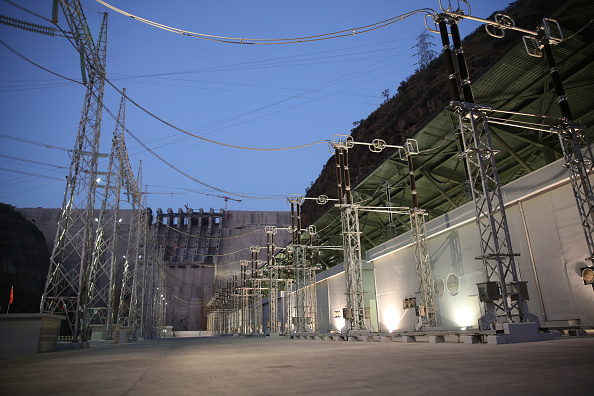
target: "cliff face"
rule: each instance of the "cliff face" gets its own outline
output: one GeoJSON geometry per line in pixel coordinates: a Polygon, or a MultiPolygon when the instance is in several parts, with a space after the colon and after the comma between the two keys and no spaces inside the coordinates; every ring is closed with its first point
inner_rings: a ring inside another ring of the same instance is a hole
{"type": "Polygon", "coordinates": [[[34,313],[38,312],[48,270],[50,257],[44,236],[34,224],[26,219],[10,205],[0,204],[0,309],[2,313],[6,313],[8,306],[11,287],[14,287],[14,298],[13,303],[10,307],[10,313],[34,313]]]}
{"type": "MultiPolygon", "coordinates": [[[[428,66],[401,82],[396,95],[373,112],[354,129],[351,134],[355,141],[370,142],[374,139],[383,139],[388,144],[400,145],[411,136],[428,120],[447,105],[451,99],[448,83],[445,61],[442,55],[432,61],[428,66]]],[[[478,79],[487,69],[501,58],[510,48],[521,40],[521,34],[507,30],[503,39],[493,38],[486,33],[484,27],[480,26],[462,41],[471,81],[478,79]]],[[[542,22],[543,16],[549,16],[560,6],[556,0],[518,0],[510,5],[503,13],[512,17],[518,27],[533,29],[542,22]]],[[[363,146],[356,146],[349,150],[351,185],[355,185],[365,177],[375,166],[383,161],[392,152],[385,150],[379,154],[370,152],[368,148],[363,146]]],[[[306,197],[317,197],[322,194],[333,198],[337,196],[335,165],[335,158],[331,157],[307,193],[306,197]]],[[[303,219],[306,226],[316,221],[332,204],[321,206],[308,199],[303,206],[303,219]]],[[[436,49],[442,49],[440,38],[435,34],[436,49]]],[[[476,98],[477,103],[488,104],[488,98],[476,98]]],[[[463,21],[460,23],[477,23],[470,21],[463,21]]]]}

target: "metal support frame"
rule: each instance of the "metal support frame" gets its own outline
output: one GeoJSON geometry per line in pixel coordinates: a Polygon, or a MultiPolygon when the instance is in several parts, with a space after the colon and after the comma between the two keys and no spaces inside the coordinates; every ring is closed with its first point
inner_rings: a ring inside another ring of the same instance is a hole
{"type": "Polygon", "coordinates": [[[486,114],[474,105],[462,104],[459,113],[460,126],[467,135],[464,140],[464,155],[470,179],[477,223],[479,230],[482,255],[476,258],[483,261],[484,279],[486,283],[494,282],[498,284],[499,296],[491,296],[483,300],[485,304],[485,314],[478,320],[481,331],[495,329],[501,315],[503,322],[513,322],[516,316],[522,322],[529,321],[538,322],[537,318],[529,312],[525,298],[522,294],[515,259],[519,254],[514,254],[509,232],[501,188],[498,178],[495,156],[497,152],[493,150],[486,114]]]}
{"type": "Polygon", "coordinates": [[[416,330],[420,330],[426,326],[433,327],[438,326],[438,320],[436,303],[432,283],[432,274],[425,221],[426,212],[417,208],[412,208],[410,211],[411,230],[415,255],[417,283],[418,288],[416,293],[419,299],[417,304],[422,312],[418,313],[419,322],[414,326],[416,330]]]}
{"type": "Polygon", "coordinates": [[[309,332],[318,332],[317,309],[317,299],[316,276],[316,268],[311,265],[306,269],[305,277],[305,281],[304,285],[306,293],[306,307],[305,318],[306,330],[309,332]]]}
{"type": "Polygon", "coordinates": [[[284,313],[283,330],[283,334],[287,335],[291,332],[292,324],[292,314],[291,316],[292,308],[292,303],[291,292],[293,284],[293,279],[285,279],[284,303],[284,313]]]}
{"type": "MultiPolygon", "coordinates": [[[[334,151],[337,171],[338,201],[337,207],[341,210],[341,219],[347,295],[347,302],[345,322],[345,331],[369,331],[369,327],[366,323],[366,315],[362,271],[362,257],[359,222],[359,210],[368,210],[353,203],[350,181],[350,174],[348,158],[348,150],[356,144],[368,146],[372,152],[379,152],[388,147],[397,149],[402,159],[406,155],[418,153],[418,143],[414,140],[408,139],[405,146],[388,145],[382,140],[376,139],[371,143],[355,142],[351,136],[335,135],[334,140],[328,144],[334,151]]],[[[391,204],[386,210],[391,213],[391,204]]]]}
{"type": "Polygon", "coordinates": [[[268,328],[269,333],[279,333],[280,331],[278,324],[278,293],[279,289],[278,280],[278,270],[275,263],[275,254],[274,236],[277,231],[277,227],[273,226],[265,226],[265,232],[267,236],[267,264],[269,268],[269,320],[270,324],[268,328]]]}
{"type": "Polygon", "coordinates": [[[537,318],[529,312],[526,301],[527,296],[523,296],[510,237],[502,194],[495,159],[497,151],[493,150],[487,116],[488,108],[474,104],[474,98],[459,34],[457,16],[445,13],[437,18],[448,69],[452,99],[451,105],[458,114],[463,148],[462,155],[465,159],[470,188],[475,207],[475,214],[480,236],[481,254],[477,259],[482,260],[485,283],[479,286],[479,293],[484,304],[485,312],[479,319],[479,330],[494,330],[501,321],[512,323],[516,317],[522,322],[529,321],[538,322],[537,318]],[[449,24],[458,67],[458,75],[451,73],[454,69],[447,29],[449,24]],[[465,101],[461,103],[457,80],[461,84],[465,101]],[[492,290],[490,295],[481,292],[481,287],[492,290]],[[497,290],[493,291],[493,284],[497,290]]]}
{"type": "Polygon", "coordinates": [[[365,322],[365,316],[364,293],[362,273],[362,259],[359,222],[358,206],[353,204],[340,204],[341,214],[343,240],[345,264],[345,271],[347,290],[347,310],[350,310],[350,318],[346,321],[347,331],[351,331],[368,330],[367,326],[365,322]]]}
{"type": "MultiPolygon", "coordinates": [[[[459,20],[466,19],[474,20],[483,23],[488,34],[496,38],[504,38],[506,30],[513,30],[523,34],[523,42],[528,55],[536,57],[545,57],[557,98],[558,104],[565,122],[553,130],[558,133],[566,164],[564,165],[568,171],[586,241],[588,252],[587,260],[592,261],[594,257],[594,192],[588,176],[594,172],[594,157],[584,127],[574,122],[557,65],[551,47],[564,41],[563,32],[557,20],[543,17],[542,24],[533,30],[516,27],[515,22],[510,16],[499,13],[494,15],[494,20],[487,20],[470,16],[470,7],[466,0],[461,1],[467,5],[467,10],[460,10],[460,1],[457,9],[444,9],[440,2],[441,14],[431,15],[435,24],[439,24],[439,31],[429,28],[426,17],[425,22],[428,30],[441,34],[449,75],[453,101],[460,101],[455,80],[449,42],[445,28],[446,22],[454,26],[459,20]]],[[[467,97],[465,102],[474,102],[467,97]]]]}
{"type": "Polygon", "coordinates": [[[82,328],[87,321],[83,320],[87,307],[89,274],[92,263],[94,236],[94,213],[101,119],[106,59],[107,14],[104,14],[97,44],[93,42],[82,7],[79,1],[62,0],[60,3],[74,40],[79,51],[88,75],[86,95],[74,149],[60,217],[50,260],[49,270],[40,305],[40,312],[62,314],[66,316],[73,342],[86,341],[89,335],[87,330],[82,328]]]}
{"type": "Polygon", "coordinates": [[[419,208],[412,154],[409,147],[407,145],[407,159],[413,206],[410,211],[411,232],[415,254],[415,258],[417,282],[417,294],[420,300],[417,307],[418,323],[414,326],[417,331],[427,326],[434,327],[438,324],[436,304],[433,291],[431,263],[430,259],[425,221],[425,212],[419,208]]]}
{"type": "Polygon", "coordinates": [[[294,270],[295,292],[295,313],[294,318],[295,332],[307,332],[306,325],[308,308],[307,289],[307,274],[308,270],[305,256],[306,252],[305,248],[300,245],[293,245],[294,270]]]}
{"type": "Polygon", "coordinates": [[[247,283],[247,274],[248,260],[240,260],[241,272],[241,312],[242,310],[241,333],[245,334],[250,333],[250,317],[251,319],[249,304],[249,297],[247,283]]]}
{"type": "MultiPolygon", "coordinates": [[[[146,211],[143,207],[142,196],[141,192],[138,186],[142,186],[142,160],[139,166],[138,177],[137,181],[133,183],[129,189],[131,192],[132,214],[131,218],[123,272],[117,323],[123,326],[131,326],[133,329],[133,323],[137,323],[137,320],[133,319],[136,315],[137,303],[137,294],[135,286],[136,285],[140,246],[145,244],[140,240],[144,240],[147,226],[146,220],[146,211]]],[[[129,180],[134,180],[131,176],[129,180]]],[[[132,334],[136,334],[135,330],[132,334]]]]}
{"type": "MultiPolygon", "coordinates": [[[[134,256],[130,258],[130,262],[134,262],[132,288],[130,294],[130,303],[129,307],[128,323],[131,328],[130,337],[133,338],[143,337],[144,309],[144,295],[147,287],[145,274],[148,249],[147,248],[147,243],[149,232],[146,204],[147,196],[143,194],[140,198],[140,205],[138,209],[137,218],[138,226],[136,242],[136,247],[128,245],[127,260],[133,251],[134,256]]],[[[139,166],[138,185],[142,186],[142,170],[139,166]]]]}
{"type": "Polygon", "coordinates": [[[365,320],[364,292],[362,274],[362,259],[358,209],[358,205],[353,204],[350,182],[350,175],[348,159],[348,148],[352,146],[352,141],[346,141],[332,142],[335,153],[339,205],[341,212],[341,220],[347,296],[346,318],[344,331],[347,332],[368,330],[365,320]]]}
{"type": "Polygon", "coordinates": [[[564,157],[566,162],[564,166],[568,171],[580,218],[588,251],[588,257],[585,259],[592,262],[594,258],[594,193],[589,176],[594,174],[594,158],[591,147],[587,139],[585,128],[578,126],[571,122],[567,122],[563,129],[559,133],[559,137],[563,151],[564,157]]]}
{"type": "Polygon", "coordinates": [[[103,201],[97,223],[96,236],[92,264],[90,271],[87,299],[88,303],[83,320],[83,328],[90,326],[102,326],[103,339],[108,340],[113,338],[113,326],[116,320],[115,315],[115,285],[116,277],[121,272],[118,263],[117,251],[120,221],[120,208],[121,188],[123,184],[123,171],[124,163],[127,159],[126,148],[124,141],[125,109],[125,90],[121,100],[112,141],[112,146],[104,185],[99,187],[104,187],[103,201]]]}
{"type": "MultiPolygon", "coordinates": [[[[543,28],[542,48],[547,62],[560,109],[565,122],[553,130],[558,133],[565,161],[565,167],[568,171],[587,246],[588,252],[587,260],[592,261],[594,257],[594,192],[589,177],[594,171],[594,156],[584,126],[573,123],[573,118],[563,85],[555,60],[551,44],[557,41],[552,37],[550,29],[543,28]]],[[[547,20],[543,20],[543,26],[548,27],[547,20]]]]}

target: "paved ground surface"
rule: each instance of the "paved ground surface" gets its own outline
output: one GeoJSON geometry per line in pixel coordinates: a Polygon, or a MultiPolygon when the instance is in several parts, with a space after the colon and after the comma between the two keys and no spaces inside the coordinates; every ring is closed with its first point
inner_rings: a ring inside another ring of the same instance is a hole
{"type": "Polygon", "coordinates": [[[0,358],[0,395],[22,395],[275,395],[313,394],[320,395],[532,395],[594,395],[594,337],[556,339],[544,342],[502,345],[355,342],[333,342],[296,340],[216,337],[212,338],[185,338],[154,340],[76,350],[69,350],[39,355],[0,358]]]}

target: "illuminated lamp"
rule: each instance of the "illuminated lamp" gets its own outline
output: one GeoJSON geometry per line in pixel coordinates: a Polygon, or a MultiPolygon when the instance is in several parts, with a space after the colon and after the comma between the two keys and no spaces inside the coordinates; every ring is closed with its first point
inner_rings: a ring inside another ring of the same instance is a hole
{"type": "Polygon", "coordinates": [[[593,284],[594,286],[594,268],[592,267],[586,267],[581,269],[581,274],[584,284],[593,284]]]}

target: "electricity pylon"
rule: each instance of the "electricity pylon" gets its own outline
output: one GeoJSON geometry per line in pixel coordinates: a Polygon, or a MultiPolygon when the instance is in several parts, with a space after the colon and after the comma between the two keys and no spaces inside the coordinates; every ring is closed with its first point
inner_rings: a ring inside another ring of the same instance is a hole
{"type": "Polygon", "coordinates": [[[105,76],[107,27],[107,14],[104,13],[97,45],[93,41],[79,0],[64,0],[60,2],[74,41],[80,53],[84,71],[87,75],[86,83],[87,89],[67,181],[62,208],[50,261],[47,279],[40,306],[40,311],[66,315],[73,341],[86,341],[89,334],[81,331],[83,315],[87,306],[89,273],[92,261],[94,242],[94,211],[97,174],[102,106],[105,76]]]}

